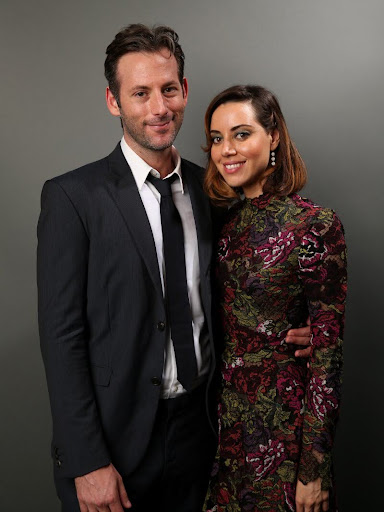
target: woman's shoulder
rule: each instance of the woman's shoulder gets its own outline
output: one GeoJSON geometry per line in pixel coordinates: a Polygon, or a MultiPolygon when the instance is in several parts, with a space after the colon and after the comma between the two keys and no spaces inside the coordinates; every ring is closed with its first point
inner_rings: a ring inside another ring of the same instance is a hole
{"type": "Polygon", "coordinates": [[[296,210],[296,214],[302,217],[302,219],[311,225],[321,223],[328,225],[335,223],[341,223],[340,219],[334,209],[322,206],[310,199],[299,195],[296,193],[286,197],[291,204],[292,208],[296,210]]]}
{"type": "Polygon", "coordinates": [[[302,197],[297,194],[293,194],[287,198],[295,211],[295,215],[292,219],[292,224],[296,226],[296,230],[299,234],[304,245],[308,239],[315,240],[317,244],[327,243],[331,247],[337,248],[341,253],[345,248],[345,234],[343,225],[338,216],[333,209],[324,207],[307,198],[302,197]]]}

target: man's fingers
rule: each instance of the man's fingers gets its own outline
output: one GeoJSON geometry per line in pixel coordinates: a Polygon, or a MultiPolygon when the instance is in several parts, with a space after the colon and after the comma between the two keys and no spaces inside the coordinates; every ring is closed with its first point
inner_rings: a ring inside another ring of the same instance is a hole
{"type": "Polygon", "coordinates": [[[105,510],[103,509],[101,512],[124,512],[124,509],[123,509],[120,501],[109,505],[105,510]]]}
{"type": "Polygon", "coordinates": [[[133,506],[132,505],[129,499],[123,482],[122,479],[121,479],[118,484],[118,489],[122,505],[126,508],[130,508],[133,506]]]}
{"type": "Polygon", "coordinates": [[[310,328],[308,327],[301,327],[303,328],[291,329],[287,332],[287,339],[295,339],[306,338],[306,339],[310,338],[311,334],[310,328]]]}
{"type": "Polygon", "coordinates": [[[306,327],[294,328],[296,329],[290,329],[287,333],[288,336],[292,335],[301,336],[308,336],[309,333],[310,335],[310,330],[308,326],[304,326],[306,327]]]}
{"type": "Polygon", "coordinates": [[[310,343],[311,338],[310,336],[302,337],[295,337],[291,336],[289,337],[287,336],[285,340],[288,344],[296,345],[301,346],[308,346],[310,343]]]}
{"type": "Polygon", "coordinates": [[[110,506],[106,506],[101,508],[97,508],[97,512],[124,512],[122,507],[120,503],[116,503],[112,504],[108,505],[110,506]]]}
{"type": "Polygon", "coordinates": [[[304,349],[296,350],[295,353],[295,357],[310,357],[311,355],[312,348],[311,346],[304,349]]]}
{"type": "Polygon", "coordinates": [[[88,503],[86,511],[87,510],[89,512],[99,512],[99,508],[98,508],[94,505],[89,504],[88,503]]]}
{"type": "Polygon", "coordinates": [[[83,512],[124,512],[122,505],[119,498],[118,498],[109,504],[101,505],[102,504],[97,505],[93,503],[89,503],[87,504],[83,502],[79,503],[80,505],[80,511],[83,512]]]}
{"type": "Polygon", "coordinates": [[[308,318],[306,322],[307,326],[299,328],[291,329],[287,332],[286,341],[290,343],[305,345],[309,344],[311,340],[311,328],[310,319],[308,318]]]}
{"type": "Polygon", "coordinates": [[[297,335],[296,332],[298,331],[294,330],[296,331],[288,331],[292,333],[291,334],[287,334],[285,341],[288,343],[307,346],[311,344],[313,336],[308,330],[306,335],[297,335]]]}
{"type": "MultiPolygon", "coordinates": [[[[128,507],[122,499],[120,492],[121,492],[120,483],[121,482],[118,482],[116,492],[117,490],[117,494],[116,499],[114,499],[112,503],[109,504],[108,512],[124,512],[123,506],[124,507],[129,509],[131,505],[128,499],[129,506],[128,507]]],[[[121,480],[122,489],[123,488],[124,490],[124,486],[121,480]]]]}

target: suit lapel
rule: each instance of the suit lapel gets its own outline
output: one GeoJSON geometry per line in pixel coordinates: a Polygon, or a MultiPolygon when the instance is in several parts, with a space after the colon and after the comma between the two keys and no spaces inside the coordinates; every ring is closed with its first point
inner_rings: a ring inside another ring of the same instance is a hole
{"type": "Polygon", "coordinates": [[[197,169],[192,168],[186,161],[182,160],[181,169],[182,171],[183,181],[186,181],[191,200],[197,233],[199,253],[200,271],[201,276],[203,276],[208,272],[211,261],[212,251],[212,238],[211,215],[209,203],[204,193],[197,169]]]}
{"type": "Polygon", "coordinates": [[[148,220],[147,215],[130,168],[121,150],[119,143],[113,152],[108,157],[111,173],[111,178],[107,184],[110,192],[116,204],[122,215],[135,244],[145,263],[151,278],[157,291],[163,296],[155,245],[150,225],[148,220]]]}
{"type": "MultiPolygon", "coordinates": [[[[108,188],[131,234],[135,244],[144,261],[156,289],[162,295],[162,290],[156,250],[150,225],[132,173],[123,154],[119,143],[108,158],[110,169],[110,179],[107,183],[108,188]]],[[[204,194],[198,171],[191,166],[187,161],[182,160],[182,172],[183,178],[186,182],[190,197],[196,226],[198,243],[200,269],[201,277],[209,271],[212,253],[212,239],[211,216],[209,202],[204,194]]]]}

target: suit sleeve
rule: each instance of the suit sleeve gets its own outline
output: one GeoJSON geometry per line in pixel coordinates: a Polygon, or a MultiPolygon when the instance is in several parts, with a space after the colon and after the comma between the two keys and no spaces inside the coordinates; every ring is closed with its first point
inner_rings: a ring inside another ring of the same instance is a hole
{"type": "Polygon", "coordinates": [[[298,477],[304,484],[321,477],[323,490],[327,490],[331,485],[331,452],[339,410],[342,362],[342,345],[346,291],[346,251],[342,225],[336,215],[329,210],[322,210],[316,219],[312,220],[310,228],[302,239],[299,259],[300,275],[307,299],[313,337],[313,350],[310,362],[305,401],[302,449],[298,477]]]}
{"type": "Polygon", "coordinates": [[[57,475],[74,478],[109,464],[110,458],[106,447],[95,401],[88,356],[88,340],[89,336],[86,311],[87,299],[87,275],[89,240],[85,229],[76,209],[62,187],[54,181],[47,181],[43,189],[41,203],[41,212],[38,225],[37,277],[40,342],[46,373],[53,420],[53,451],[55,459],[57,475]]]}

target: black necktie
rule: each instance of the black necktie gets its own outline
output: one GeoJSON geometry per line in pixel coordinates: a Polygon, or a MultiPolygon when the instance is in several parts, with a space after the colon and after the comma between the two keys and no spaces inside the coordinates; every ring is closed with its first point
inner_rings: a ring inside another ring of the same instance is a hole
{"type": "Polygon", "coordinates": [[[197,375],[197,365],[194,346],[191,309],[188,297],[184,248],[184,239],[182,221],[173,201],[171,187],[171,183],[177,175],[164,180],[156,178],[149,174],[147,179],[154,185],[161,195],[160,209],[162,226],[165,269],[165,292],[167,311],[172,341],[174,346],[177,368],[177,379],[187,391],[192,389],[193,382],[197,375]]]}

